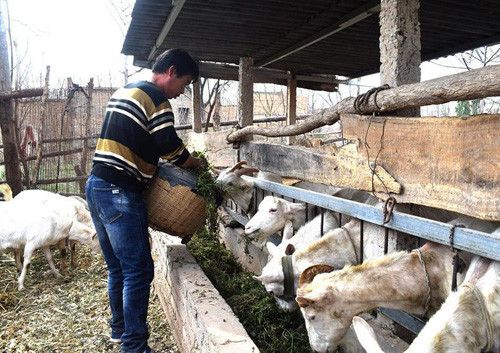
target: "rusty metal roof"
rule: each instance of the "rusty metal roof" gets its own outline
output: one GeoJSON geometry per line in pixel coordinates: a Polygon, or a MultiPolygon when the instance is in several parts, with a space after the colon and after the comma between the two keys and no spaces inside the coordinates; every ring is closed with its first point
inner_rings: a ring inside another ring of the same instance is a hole
{"type": "MultiPolygon", "coordinates": [[[[240,56],[253,56],[256,66],[289,71],[299,74],[324,74],[357,77],[379,71],[379,20],[380,2],[361,0],[190,0],[137,0],[132,15],[132,20],[122,48],[122,54],[133,55],[135,66],[150,67],[151,60],[165,49],[179,47],[186,49],[196,60],[238,64],[240,56]],[[162,39],[161,30],[167,35],[162,39]]],[[[422,61],[444,56],[480,46],[500,42],[500,0],[421,0],[420,17],[422,51],[422,61]]]]}

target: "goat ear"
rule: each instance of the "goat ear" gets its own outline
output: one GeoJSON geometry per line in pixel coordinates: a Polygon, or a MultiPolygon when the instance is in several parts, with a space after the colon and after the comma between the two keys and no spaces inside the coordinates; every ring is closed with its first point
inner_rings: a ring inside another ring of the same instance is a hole
{"type": "Polygon", "coordinates": [[[283,203],[283,209],[285,214],[291,214],[303,211],[305,210],[305,206],[304,204],[288,202],[286,200],[285,202],[281,201],[279,201],[283,203]]]}
{"type": "Polygon", "coordinates": [[[367,353],[383,353],[383,352],[378,343],[376,339],[376,334],[372,328],[365,320],[358,316],[354,316],[352,324],[358,339],[360,343],[367,353]]]}
{"type": "Polygon", "coordinates": [[[267,242],[266,245],[268,251],[271,256],[279,256],[279,250],[277,246],[273,243],[271,242],[267,242]]]}
{"type": "Polygon", "coordinates": [[[293,237],[294,233],[293,224],[291,221],[286,221],[285,224],[283,231],[283,237],[282,241],[288,240],[293,237]]]}
{"type": "Polygon", "coordinates": [[[285,255],[291,255],[295,252],[295,248],[293,244],[288,244],[285,250],[285,255]]]}
{"type": "Polygon", "coordinates": [[[304,286],[310,283],[318,273],[328,273],[333,271],[336,269],[332,266],[326,265],[313,265],[304,270],[300,276],[299,283],[299,288],[304,286]]]}

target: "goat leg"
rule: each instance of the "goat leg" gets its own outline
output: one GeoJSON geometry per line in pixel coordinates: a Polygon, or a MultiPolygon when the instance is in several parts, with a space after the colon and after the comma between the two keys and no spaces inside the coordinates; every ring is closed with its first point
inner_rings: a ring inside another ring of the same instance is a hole
{"type": "Polygon", "coordinates": [[[50,247],[48,246],[44,246],[46,247],[42,247],[42,249],[48,262],[50,269],[55,276],[55,277],[60,278],[62,277],[55,267],[50,250],[50,247]]]}

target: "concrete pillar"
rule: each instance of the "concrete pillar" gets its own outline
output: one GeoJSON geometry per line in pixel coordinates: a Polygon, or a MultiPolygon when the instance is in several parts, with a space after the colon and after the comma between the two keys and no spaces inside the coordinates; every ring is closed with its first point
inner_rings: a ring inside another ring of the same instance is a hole
{"type": "Polygon", "coordinates": [[[239,93],[238,116],[240,126],[243,127],[253,125],[253,72],[252,74],[253,66],[253,58],[247,57],[241,57],[239,65],[239,93]]]}
{"type": "MultiPolygon", "coordinates": [[[[296,78],[287,79],[287,125],[292,125],[296,123],[296,119],[297,93],[297,82],[296,78]]],[[[287,136],[287,144],[291,145],[295,140],[297,136],[287,136]]]]}
{"type": "Polygon", "coordinates": [[[194,83],[192,85],[193,92],[192,97],[193,121],[192,126],[193,132],[197,133],[201,133],[202,131],[202,127],[201,104],[201,98],[200,81],[199,79],[194,83]]]}
{"type": "MultiPolygon", "coordinates": [[[[380,55],[381,65],[380,69],[381,77],[381,84],[387,84],[393,87],[411,83],[420,82],[421,47],[419,19],[418,14],[420,4],[420,0],[381,0],[380,23],[380,55]]],[[[404,116],[420,116],[420,108],[412,108],[403,110],[397,112],[397,115],[404,116]]]]}

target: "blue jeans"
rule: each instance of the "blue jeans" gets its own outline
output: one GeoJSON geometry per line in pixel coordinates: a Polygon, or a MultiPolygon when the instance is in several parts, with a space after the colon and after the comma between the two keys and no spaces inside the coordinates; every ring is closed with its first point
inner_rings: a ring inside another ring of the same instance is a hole
{"type": "Polygon", "coordinates": [[[110,324],[112,330],[111,337],[122,339],[122,352],[141,353],[150,351],[147,341],[149,334],[146,322],[150,288],[150,284],[154,276],[154,268],[149,241],[147,213],[147,208],[142,193],[127,191],[91,174],[88,179],[86,187],[86,197],[108,270],[108,292],[112,317],[110,324]]]}

